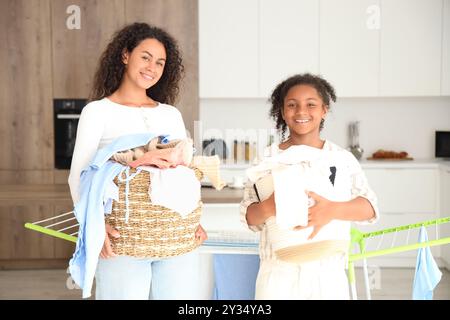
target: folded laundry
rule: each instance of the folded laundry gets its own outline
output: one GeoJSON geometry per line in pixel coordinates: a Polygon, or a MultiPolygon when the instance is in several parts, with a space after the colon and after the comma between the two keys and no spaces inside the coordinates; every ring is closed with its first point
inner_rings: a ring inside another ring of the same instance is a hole
{"type": "Polygon", "coordinates": [[[156,137],[145,145],[115,153],[110,159],[127,166],[132,161],[142,158],[147,152],[153,153],[157,156],[167,161],[171,166],[182,165],[187,166],[191,163],[193,155],[193,142],[191,138],[173,140],[169,142],[163,137],[156,137]]]}
{"type": "Polygon", "coordinates": [[[351,180],[348,172],[345,152],[338,150],[326,151],[302,145],[289,148],[285,151],[274,156],[267,158],[258,165],[247,170],[247,176],[253,184],[258,198],[262,201],[266,199],[274,192],[276,214],[265,221],[266,235],[277,258],[281,260],[293,263],[301,263],[326,257],[336,254],[346,254],[349,246],[350,225],[349,221],[333,220],[322,228],[313,239],[308,239],[312,232],[313,226],[294,231],[295,226],[306,226],[308,222],[308,208],[313,205],[307,196],[305,191],[312,191],[332,201],[346,201],[351,200],[351,180]]]}

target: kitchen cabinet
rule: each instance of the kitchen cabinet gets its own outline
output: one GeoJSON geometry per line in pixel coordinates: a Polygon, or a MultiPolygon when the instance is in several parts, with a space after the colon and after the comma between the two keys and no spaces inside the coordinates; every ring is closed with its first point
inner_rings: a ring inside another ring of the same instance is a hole
{"type": "Polygon", "coordinates": [[[124,25],[124,0],[100,0],[96,1],[80,0],[75,3],[80,9],[80,29],[69,29],[65,24],[71,14],[66,12],[67,8],[75,2],[71,0],[51,0],[52,54],[54,75],[53,80],[53,98],[88,98],[93,83],[93,79],[100,55],[114,32],[124,25]]]}
{"type": "Polygon", "coordinates": [[[259,18],[259,34],[260,42],[258,51],[259,55],[259,96],[268,98],[277,84],[283,80],[294,74],[308,72],[316,74],[319,70],[319,1],[315,0],[298,1],[296,0],[286,0],[281,2],[276,0],[261,0],[259,5],[260,7],[259,18]]]}
{"type": "Polygon", "coordinates": [[[374,97],[378,95],[379,85],[380,27],[379,23],[380,15],[380,1],[364,0],[346,0],[340,1],[320,0],[320,73],[325,79],[329,80],[336,90],[338,97],[374,97]]]}
{"type": "Polygon", "coordinates": [[[438,207],[438,169],[396,168],[382,168],[378,169],[364,169],[370,185],[377,194],[379,202],[379,207],[380,211],[386,214],[397,214],[412,213],[426,215],[432,215],[437,213],[438,207]]]}
{"type": "Polygon", "coordinates": [[[51,171],[41,171],[53,169],[53,129],[49,124],[53,122],[52,103],[52,92],[51,81],[52,77],[51,44],[50,1],[6,0],[0,2],[0,20],[2,25],[0,59],[2,63],[2,71],[0,72],[1,96],[0,108],[1,112],[0,121],[0,183],[9,183],[15,179],[20,179],[22,183],[36,178],[51,182],[52,175],[51,171]]]}
{"type": "Polygon", "coordinates": [[[252,232],[247,228],[240,222],[239,209],[239,203],[223,203],[211,204],[207,203],[203,205],[203,211],[201,221],[202,226],[208,231],[226,230],[229,231],[235,230],[246,231],[252,232]]]}
{"type": "Polygon", "coordinates": [[[380,96],[439,96],[441,92],[440,85],[441,76],[442,28],[442,0],[381,0],[381,10],[380,71],[380,96]]]}
{"type": "Polygon", "coordinates": [[[443,0],[443,32],[442,55],[442,59],[441,82],[442,80],[441,89],[441,95],[450,96],[450,0],[443,0]]]}
{"type": "Polygon", "coordinates": [[[306,72],[320,73],[335,86],[338,96],[343,97],[436,96],[450,94],[450,55],[449,0],[386,0],[364,1],[352,0],[335,1],[329,0],[283,1],[282,5],[274,0],[253,0],[242,3],[213,0],[199,0],[199,12],[200,98],[241,98],[268,97],[275,85],[292,74],[306,72]]]}
{"type": "Polygon", "coordinates": [[[258,0],[248,0],[244,1],[234,0],[225,1],[221,0],[199,0],[199,76],[200,86],[199,90],[201,98],[248,97],[257,97],[259,92],[258,87],[259,72],[258,63],[259,56],[258,41],[258,0]]]}
{"type": "MultiPolygon", "coordinates": [[[[417,168],[405,166],[394,168],[396,167],[363,168],[369,183],[377,196],[380,219],[376,224],[365,225],[356,223],[353,226],[363,232],[368,232],[426,221],[439,218],[440,199],[439,170],[438,165],[427,168],[417,168]]],[[[384,237],[375,237],[367,242],[367,250],[375,250],[379,244],[381,249],[399,245],[412,244],[418,241],[419,228],[409,231],[403,231],[393,234],[389,234],[384,237]]],[[[388,266],[401,266],[414,267],[417,249],[405,252],[374,258],[371,263],[375,262],[388,266]]],[[[436,239],[435,228],[429,226],[427,230],[429,239],[436,239]]],[[[441,251],[440,246],[430,248],[435,258],[440,257],[441,251]]]]}
{"type": "Polygon", "coordinates": [[[48,259],[54,257],[54,242],[53,238],[33,231],[27,231],[24,227],[24,222],[34,221],[38,221],[47,217],[53,212],[50,205],[37,205],[33,206],[29,205],[19,205],[6,207],[0,206],[0,222],[1,230],[0,234],[1,240],[0,260],[7,259],[11,260],[26,259],[48,259]]]}
{"type": "MultiPolygon", "coordinates": [[[[0,269],[19,269],[40,268],[67,267],[69,259],[71,258],[75,249],[75,244],[34,231],[23,228],[26,222],[34,222],[59,214],[65,211],[59,211],[63,207],[40,203],[36,200],[36,204],[9,206],[4,206],[0,205],[0,269]]],[[[71,206],[67,205],[63,210],[70,211],[65,209],[71,206]]]]}
{"type": "MultiPolygon", "coordinates": [[[[57,186],[56,185],[0,185],[0,269],[35,268],[67,267],[69,260],[72,256],[75,248],[75,244],[28,229],[23,226],[27,222],[35,222],[67,212],[73,209],[68,186],[66,184],[57,186]]],[[[57,220],[49,221],[42,225],[48,225],[57,221],[60,222],[68,217],[57,220]]],[[[67,223],[76,223],[72,221],[67,223]]]]}
{"type": "Polygon", "coordinates": [[[257,0],[241,1],[199,0],[199,24],[200,98],[236,98],[259,97],[268,98],[277,83],[295,73],[307,72],[318,73],[318,0],[298,1],[292,0],[284,1],[282,6],[277,0],[257,0]]]}
{"type": "MultiPolygon", "coordinates": [[[[450,165],[441,167],[441,217],[450,217],[450,165]]],[[[446,265],[446,269],[450,270],[450,243],[441,247],[441,257],[446,265]]],[[[441,237],[450,237],[450,223],[446,223],[441,225],[440,232],[441,237]]]]}

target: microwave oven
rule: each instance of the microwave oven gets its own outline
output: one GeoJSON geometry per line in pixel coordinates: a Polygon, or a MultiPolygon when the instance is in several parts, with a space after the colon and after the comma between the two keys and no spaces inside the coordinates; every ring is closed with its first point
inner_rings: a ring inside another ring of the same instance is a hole
{"type": "Polygon", "coordinates": [[[435,157],[438,158],[450,158],[450,131],[436,131],[435,136],[435,157]]]}

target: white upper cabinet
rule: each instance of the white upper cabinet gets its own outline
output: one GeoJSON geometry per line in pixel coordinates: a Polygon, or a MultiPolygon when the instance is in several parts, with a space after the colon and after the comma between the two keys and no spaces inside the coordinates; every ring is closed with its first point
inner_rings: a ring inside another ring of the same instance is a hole
{"type": "Polygon", "coordinates": [[[268,98],[276,85],[290,76],[294,74],[308,72],[317,73],[319,64],[319,0],[306,0],[302,1],[294,0],[260,0],[260,57],[260,71],[259,84],[261,97],[268,98]]]}
{"type": "Polygon", "coordinates": [[[199,0],[199,78],[199,85],[200,97],[258,97],[258,0],[247,0],[243,1],[237,0],[199,0]]]}
{"type": "Polygon", "coordinates": [[[442,0],[381,0],[381,23],[380,96],[440,96],[440,90],[442,31],[442,12],[443,4],[442,0]]]}
{"type": "Polygon", "coordinates": [[[429,96],[450,95],[450,0],[253,0],[199,0],[199,85],[201,98],[268,98],[276,85],[281,81],[294,74],[308,72],[322,74],[336,89],[338,97],[417,96],[429,96]]]}
{"type": "Polygon", "coordinates": [[[379,69],[380,11],[380,3],[376,0],[320,0],[320,74],[334,86],[338,97],[370,97],[377,96],[379,91],[379,69]]]}
{"type": "Polygon", "coordinates": [[[441,83],[441,94],[443,95],[450,96],[450,0],[444,0],[443,13],[443,35],[442,58],[441,83]]]}

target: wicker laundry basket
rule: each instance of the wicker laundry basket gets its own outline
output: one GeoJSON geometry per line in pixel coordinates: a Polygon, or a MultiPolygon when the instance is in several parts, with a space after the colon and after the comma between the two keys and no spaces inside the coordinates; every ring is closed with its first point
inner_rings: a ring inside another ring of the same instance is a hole
{"type": "MultiPolygon", "coordinates": [[[[202,204],[200,200],[198,207],[192,212],[184,217],[169,208],[152,204],[149,197],[150,175],[148,171],[143,170],[129,182],[129,191],[128,195],[129,205],[129,213],[128,224],[125,220],[126,214],[125,191],[126,184],[115,177],[114,182],[119,186],[119,201],[114,201],[111,214],[106,216],[105,221],[119,231],[120,235],[117,239],[110,237],[113,251],[119,255],[125,255],[143,258],[148,257],[163,258],[175,256],[190,252],[200,245],[194,233],[199,225],[202,211],[202,204]]],[[[192,168],[195,172],[196,177],[201,180],[203,176],[202,172],[196,168],[192,168]]],[[[137,170],[131,169],[129,174],[134,174],[137,170]]]]}

